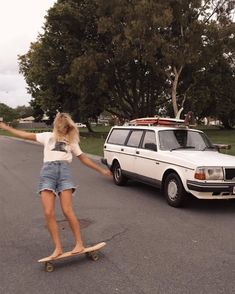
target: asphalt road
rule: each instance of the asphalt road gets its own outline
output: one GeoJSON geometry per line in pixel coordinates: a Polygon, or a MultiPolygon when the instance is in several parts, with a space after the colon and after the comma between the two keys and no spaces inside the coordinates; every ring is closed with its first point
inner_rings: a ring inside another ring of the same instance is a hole
{"type": "MultiPolygon", "coordinates": [[[[31,143],[0,137],[0,223],[1,227],[0,242],[0,293],[7,294],[48,294],[112,294],[116,293],[129,294],[166,294],[179,293],[200,294],[235,293],[235,251],[234,247],[235,243],[235,201],[207,201],[191,200],[185,209],[176,209],[168,206],[164,199],[156,189],[139,183],[131,182],[125,187],[117,187],[113,182],[81,164],[79,160],[74,159],[72,166],[74,181],[79,185],[78,192],[74,199],[74,207],[82,226],[82,235],[86,244],[92,244],[101,241],[107,241],[107,246],[102,250],[99,261],[94,262],[83,256],[57,262],[54,273],[47,273],[37,260],[51,253],[52,245],[45,226],[40,201],[35,192],[37,185],[39,171],[42,163],[42,147],[31,143]]],[[[73,240],[67,224],[57,205],[57,213],[64,249],[68,250],[73,247],[73,240]]]]}

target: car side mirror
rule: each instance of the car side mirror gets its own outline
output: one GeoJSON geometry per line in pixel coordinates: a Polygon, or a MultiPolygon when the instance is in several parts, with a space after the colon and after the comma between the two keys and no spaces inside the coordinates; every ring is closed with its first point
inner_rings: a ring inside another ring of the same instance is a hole
{"type": "Polygon", "coordinates": [[[221,149],[230,150],[231,149],[231,145],[229,144],[213,144],[213,148],[214,146],[219,152],[221,149]]]}

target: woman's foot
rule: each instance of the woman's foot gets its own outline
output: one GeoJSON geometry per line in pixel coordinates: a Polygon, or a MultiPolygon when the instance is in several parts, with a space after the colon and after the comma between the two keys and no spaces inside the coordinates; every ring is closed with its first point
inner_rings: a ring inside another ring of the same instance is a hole
{"type": "Polygon", "coordinates": [[[50,258],[54,259],[63,254],[63,252],[61,248],[59,249],[56,248],[53,253],[49,256],[50,258]]]}
{"type": "Polygon", "coordinates": [[[83,244],[76,244],[76,245],[72,251],[70,252],[73,254],[82,253],[80,252],[84,251],[85,247],[84,248],[83,244]]]}

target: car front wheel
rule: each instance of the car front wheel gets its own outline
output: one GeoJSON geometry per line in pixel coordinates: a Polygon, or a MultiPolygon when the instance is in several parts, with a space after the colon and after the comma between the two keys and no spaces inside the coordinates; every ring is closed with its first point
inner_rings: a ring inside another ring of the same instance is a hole
{"type": "Polygon", "coordinates": [[[112,168],[113,177],[115,184],[121,186],[126,184],[127,180],[127,178],[123,175],[120,165],[117,161],[115,161],[112,168]]]}
{"type": "Polygon", "coordinates": [[[167,176],[167,177],[164,184],[164,194],[169,205],[175,207],[180,207],[184,205],[187,197],[187,194],[184,188],[180,178],[176,173],[172,173],[167,176]]]}

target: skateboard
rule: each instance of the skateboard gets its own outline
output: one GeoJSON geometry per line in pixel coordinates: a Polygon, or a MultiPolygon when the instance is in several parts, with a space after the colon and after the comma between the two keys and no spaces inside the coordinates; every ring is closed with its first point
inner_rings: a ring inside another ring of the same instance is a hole
{"type": "Polygon", "coordinates": [[[107,244],[104,242],[102,242],[95,245],[91,246],[85,248],[82,252],[73,254],[71,251],[66,252],[62,254],[55,258],[47,257],[43,258],[38,260],[39,263],[44,263],[45,265],[45,271],[48,272],[53,272],[54,270],[54,266],[53,262],[57,260],[63,259],[75,256],[84,254],[89,258],[94,261],[97,261],[99,258],[98,252],[101,248],[105,246],[107,244]]]}

